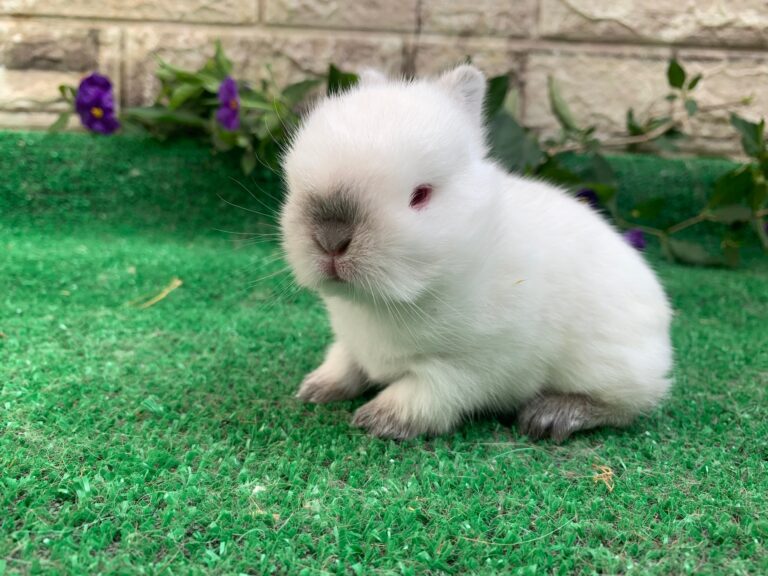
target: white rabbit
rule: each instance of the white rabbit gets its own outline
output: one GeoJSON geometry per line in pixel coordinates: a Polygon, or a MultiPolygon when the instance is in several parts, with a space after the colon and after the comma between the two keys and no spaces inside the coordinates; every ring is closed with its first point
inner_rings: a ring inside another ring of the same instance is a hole
{"type": "Polygon", "coordinates": [[[517,410],[520,430],[532,438],[551,437],[559,442],[575,431],[603,425],[626,425],[637,415],[653,409],[668,392],[672,355],[669,333],[671,312],[663,290],[649,266],[600,215],[565,192],[546,183],[510,175],[488,158],[481,115],[486,81],[478,69],[464,64],[435,80],[393,81],[369,73],[358,87],[318,103],[296,134],[284,163],[288,195],[281,214],[284,248],[299,284],[319,292],[329,312],[335,339],[322,365],[307,376],[296,396],[311,403],[354,398],[370,387],[384,388],[355,414],[352,423],[379,437],[402,438],[447,433],[473,414],[517,410]]]}

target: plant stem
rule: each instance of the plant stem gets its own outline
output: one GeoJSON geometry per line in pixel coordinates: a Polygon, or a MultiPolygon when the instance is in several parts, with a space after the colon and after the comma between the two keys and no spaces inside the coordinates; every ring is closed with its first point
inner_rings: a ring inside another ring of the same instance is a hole
{"type": "Polygon", "coordinates": [[[758,212],[756,216],[752,221],[753,226],[765,252],[768,252],[768,232],[765,227],[765,222],[764,224],[763,217],[768,214],[768,210],[765,209],[758,212]]]}
{"type": "Polygon", "coordinates": [[[637,224],[628,221],[617,215],[615,215],[614,218],[619,226],[623,228],[633,228],[638,229],[650,235],[661,237],[665,235],[664,231],[658,229],[637,224]]]}
{"type": "Polygon", "coordinates": [[[667,229],[666,233],[670,235],[674,234],[684,229],[697,224],[708,219],[704,214],[699,214],[674,225],[667,229]]]}
{"type": "MultiPolygon", "coordinates": [[[[647,143],[652,141],[662,136],[671,129],[681,126],[688,117],[687,112],[673,117],[645,134],[616,138],[611,140],[607,140],[601,143],[601,148],[623,148],[631,145],[647,143]]],[[[552,155],[564,152],[580,151],[584,149],[584,144],[580,142],[574,142],[558,146],[547,149],[547,152],[552,155]]],[[[744,106],[745,102],[743,99],[735,102],[730,102],[709,106],[704,106],[699,109],[698,114],[716,111],[724,109],[728,109],[734,106],[744,106]]]]}

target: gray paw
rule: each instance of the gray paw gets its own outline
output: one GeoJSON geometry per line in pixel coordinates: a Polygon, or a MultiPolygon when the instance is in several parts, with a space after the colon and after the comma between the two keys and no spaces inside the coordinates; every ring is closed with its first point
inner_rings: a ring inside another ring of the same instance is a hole
{"type": "Polygon", "coordinates": [[[402,412],[385,399],[380,396],[369,402],[357,410],[352,419],[352,425],[364,429],[370,434],[378,437],[402,440],[413,438],[424,432],[412,423],[403,418],[402,412]]]}
{"type": "Polygon", "coordinates": [[[305,402],[318,404],[351,399],[355,397],[359,394],[359,390],[352,387],[346,386],[341,382],[330,379],[318,370],[307,375],[303,381],[296,395],[297,398],[305,402]]]}
{"type": "Polygon", "coordinates": [[[594,407],[586,397],[575,395],[542,395],[528,402],[519,412],[517,418],[520,432],[535,440],[550,438],[556,442],[561,442],[568,438],[575,431],[593,427],[599,424],[595,418],[594,407]]]}

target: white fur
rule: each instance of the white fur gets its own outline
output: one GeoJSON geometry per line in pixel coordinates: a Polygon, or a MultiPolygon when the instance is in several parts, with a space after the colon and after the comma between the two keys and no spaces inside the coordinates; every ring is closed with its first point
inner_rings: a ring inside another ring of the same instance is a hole
{"type": "Polygon", "coordinates": [[[282,217],[286,254],[300,283],[320,293],[329,312],[337,343],[320,372],[341,378],[361,367],[372,381],[387,386],[371,404],[404,422],[413,433],[450,431],[469,413],[515,408],[540,393],[580,393],[606,405],[621,421],[655,407],[668,390],[672,355],[669,334],[671,312],[663,290],[649,266],[598,213],[552,185],[508,174],[488,159],[480,117],[484,78],[475,68],[463,66],[434,81],[374,81],[318,104],[296,136],[285,162],[288,195],[282,217]],[[371,217],[365,228],[356,233],[347,258],[338,265],[345,284],[325,279],[318,263],[319,254],[301,212],[310,195],[328,196],[341,188],[350,191],[371,217]],[[435,188],[431,201],[422,211],[408,207],[412,189],[427,182],[435,188]]]}

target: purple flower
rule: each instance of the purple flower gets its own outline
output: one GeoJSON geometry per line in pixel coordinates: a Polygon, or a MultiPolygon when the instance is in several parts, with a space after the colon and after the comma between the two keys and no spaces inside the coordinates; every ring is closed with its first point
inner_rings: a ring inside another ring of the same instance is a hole
{"type": "Polygon", "coordinates": [[[594,190],[590,189],[582,189],[576,194],[576,198],[580,201],[588,205],[592,208],[595,209],[599,208],[599,200],[598,196],[594,190]]]}
{"type": "Polygon", "coordinates": [[[97,73],[93,73],[82,80],[78,88],[75,100],[75,108],[84,126],[90,131],[102,134],[111,134],[119,128],[120,124],[115,115],[112,85],[108,78],[97,73]]]}
{"type": "Polygon", "coordinates": [[[623,235],[624,239],[633,247],[641,251],[646,247],[646,240],[643,231],[639,229],[635,228],[626,231],[623,235]]]}
{"type": "Polygon", "coordinates": [[[239,113],[240,103],[237,83],[234,79],[228,76],[220,85],[218,95],[220,105],[216,113],[216,118],[220,125],[230,132],[238,129],[240,124],[239,113]]]}

